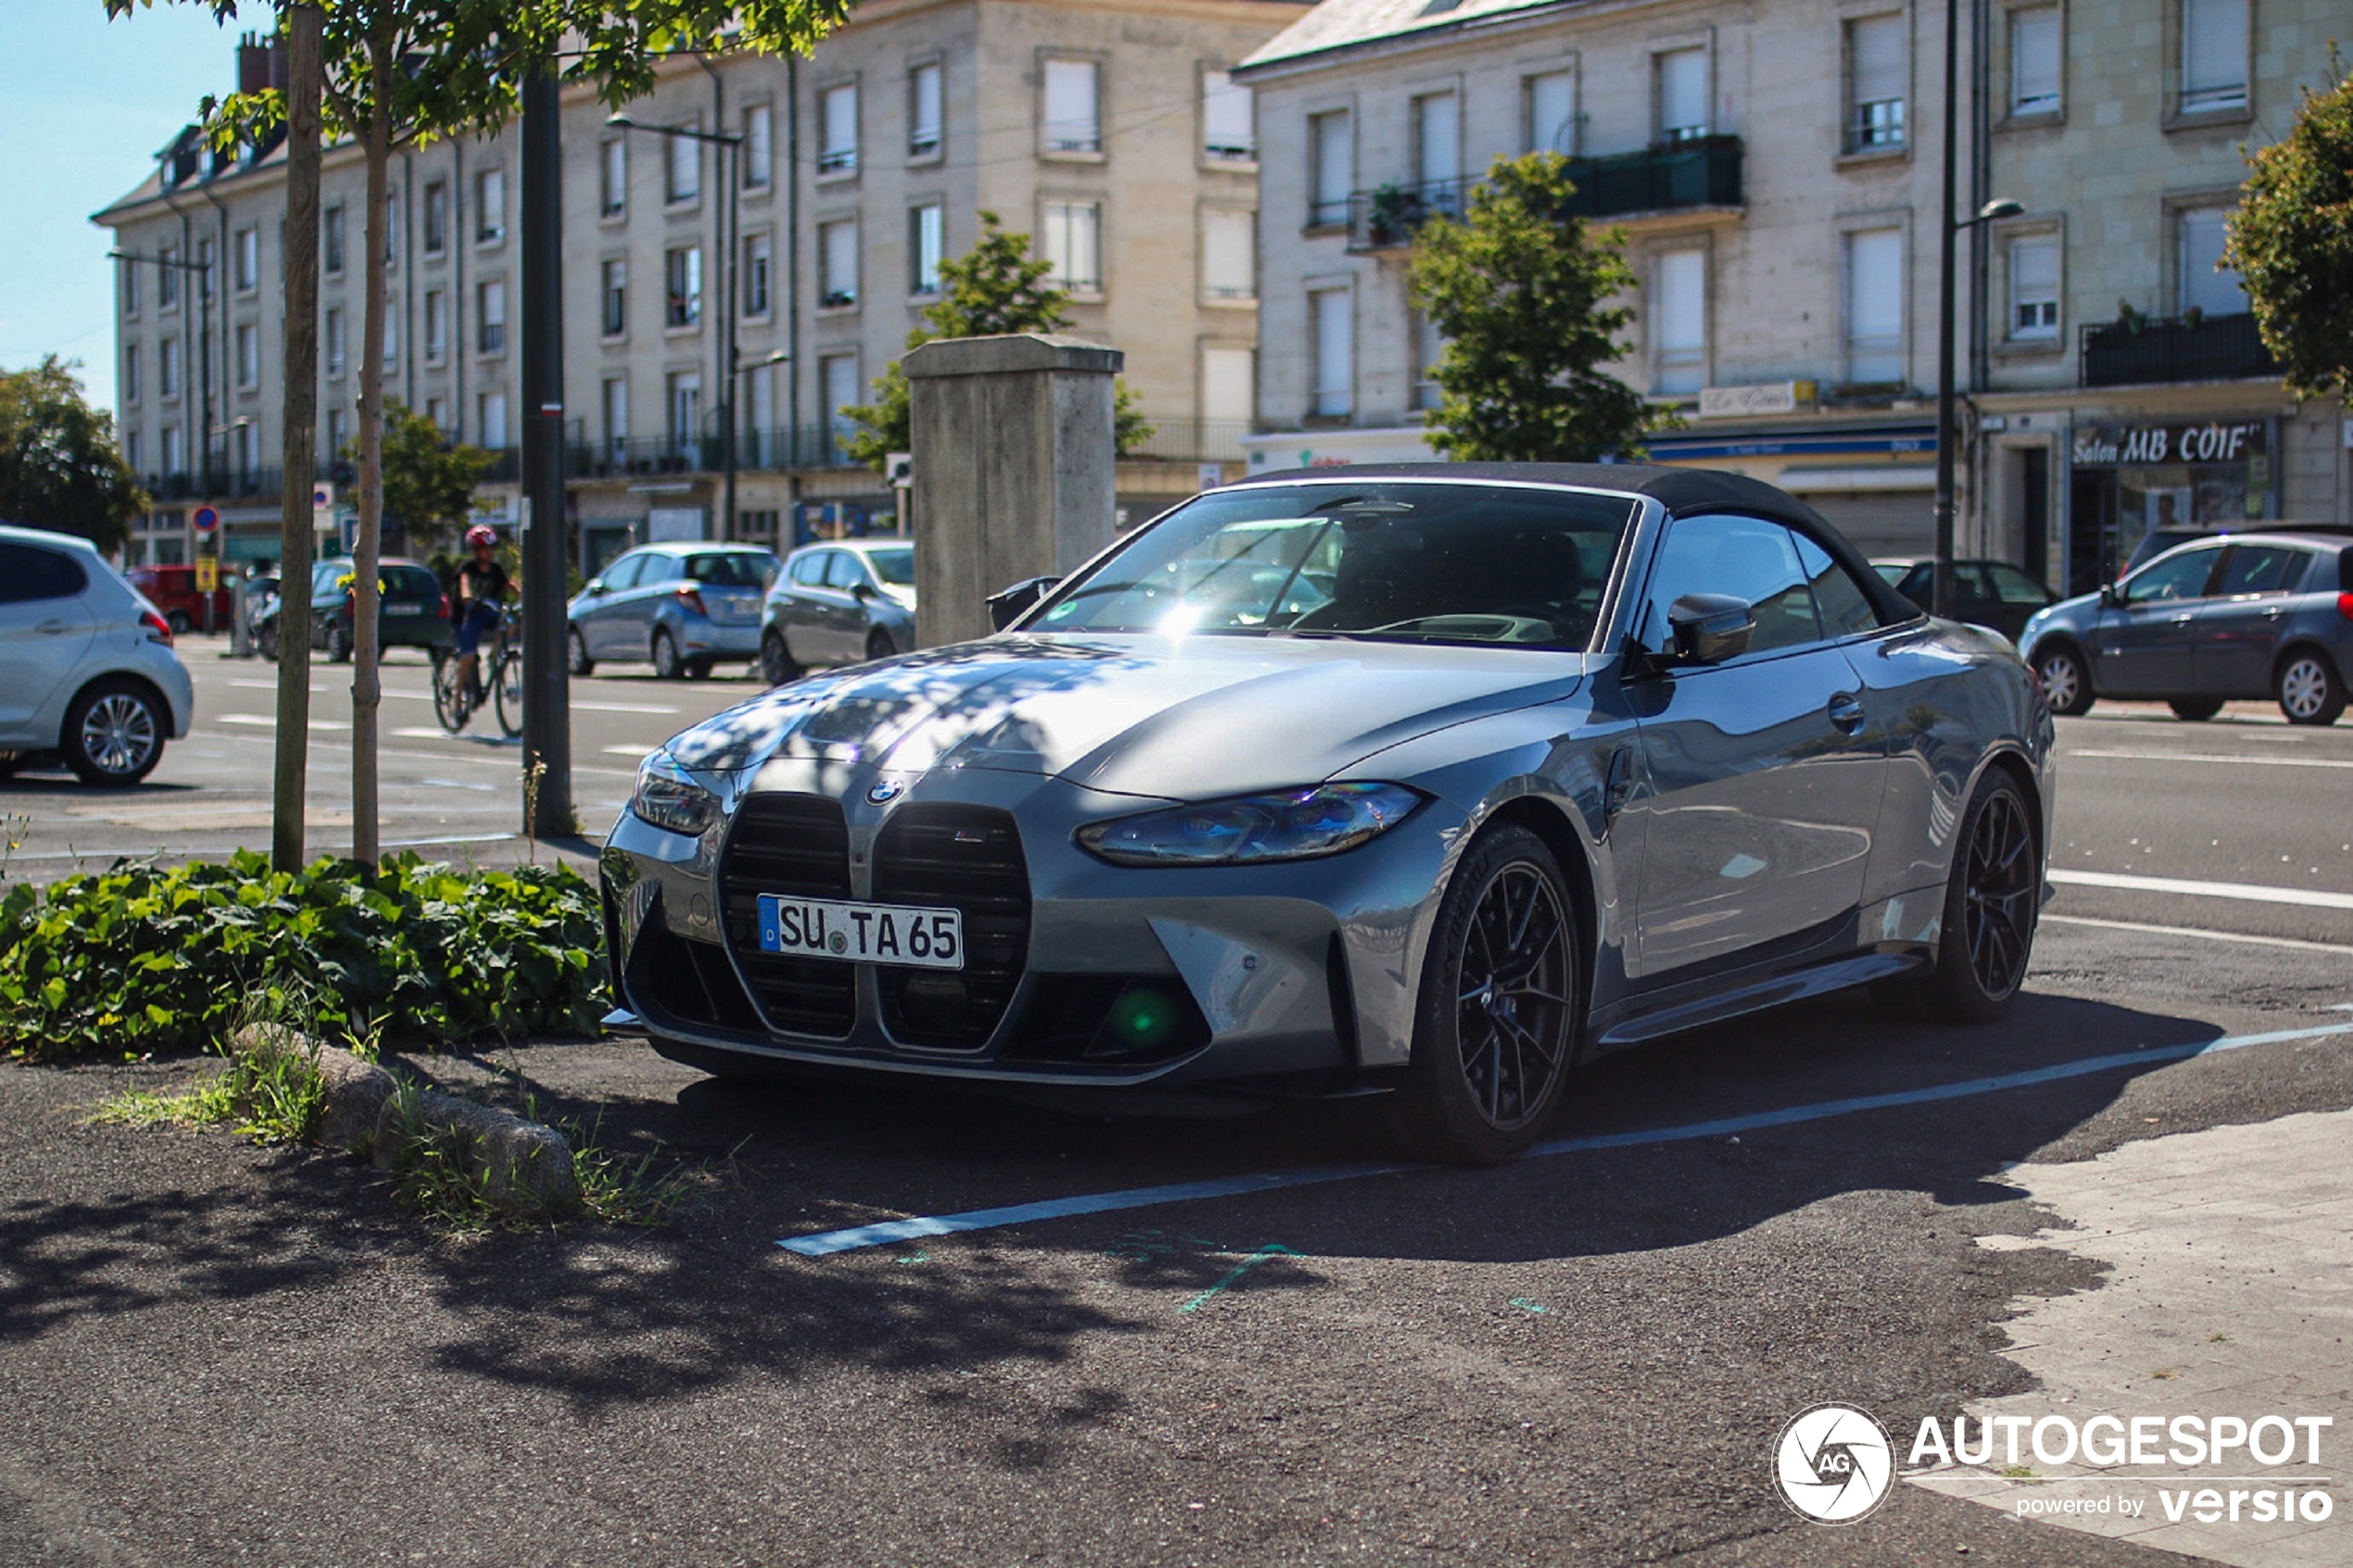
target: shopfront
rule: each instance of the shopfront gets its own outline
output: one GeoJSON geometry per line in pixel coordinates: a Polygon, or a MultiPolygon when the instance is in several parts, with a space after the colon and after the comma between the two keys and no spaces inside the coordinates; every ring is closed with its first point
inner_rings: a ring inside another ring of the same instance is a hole
{"type": "Polygon", "coordinates": [[[2089,593],[2112,578],[2145,536],[2158,530],[2208,532],[2278,516],[2276,466],[2277,432],[2269,419],[2241,419],[2164,424],[2076,425],[2070,437],[2069,594],[2089,593]]]}

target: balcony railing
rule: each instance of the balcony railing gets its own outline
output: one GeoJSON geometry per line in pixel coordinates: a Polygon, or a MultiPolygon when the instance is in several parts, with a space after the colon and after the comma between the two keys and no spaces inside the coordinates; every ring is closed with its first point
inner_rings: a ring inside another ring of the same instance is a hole
{"type": "MultiPolygon", "coordinates": [[[[1638,213],[1743,206],[1743,144],[1737,135],[1696,137],[1629,154],[1569,159],[1567,173],[1577,188],[1560,217],[1604,219],[1638,213]]],[[[1355,193],[1350,198],[1348,248],[1357,253],[1401,247],[1411,243],[1414,232],[1434,214],[1458,218],[1466,208],[1470,191],[1480,180],[1470,178],[1355,193]]]]}
{"type": "MultiPolygon", "coordinates": [[[[568,478],[604,478],[719,472],[725,465],[724,444],[719,435],[671,436],[576,441],[567,455],[568,478]]],[[[742,432],[737,442],[736,463],[739,470],[835,469],[858,466],[842,449],[842,433],[830,425],[815,425],[742,432]]]]}
{"type": "Polygon", "coordinates": [[[1253,431],[1249,420],[1153,420],[1153,433],[1134,451],[1123,454],[1122,460],[1146,459],[1182,462],[1240,462],[1247,457],[1240,441],[1253,431]]]}
{"type": "Polygon", "coordinates": [[[2225,380],[2279,375],[2280,367],[2263,345],[2251,312],[2202,318],[2161,319],[2139,318],[2082,327],[2080,341],[2080,382],[2086,386],[2225,380]]]}

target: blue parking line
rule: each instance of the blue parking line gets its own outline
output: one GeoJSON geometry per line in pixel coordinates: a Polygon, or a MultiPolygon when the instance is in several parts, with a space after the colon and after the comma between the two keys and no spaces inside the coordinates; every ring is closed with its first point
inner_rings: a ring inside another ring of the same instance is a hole
{"type": "MultiPolygon", "coordinates": [[[[2058,1063],[2052,1066],[1898,1092],[1815,1103],[1678,1126],[1565,1138],[1537,1144],[1524,1159],[1717,1137],[1872,1110],[1969,1098],[2157,1062],[2181,1060],[2265,1044],[2353,1034],[2353,1022],[2222,1037],[2191,1045],[2158,1047],[2058,1063]]],[[[803,1256],[819,1257],[886,1244],[1069,1217],[1434,1169],[1412,1162],[1363,1162],[1234,1176],[1019,1204],[942,1216],[912,1218],[785,1238],[776,1245],[803,1256]]]]}

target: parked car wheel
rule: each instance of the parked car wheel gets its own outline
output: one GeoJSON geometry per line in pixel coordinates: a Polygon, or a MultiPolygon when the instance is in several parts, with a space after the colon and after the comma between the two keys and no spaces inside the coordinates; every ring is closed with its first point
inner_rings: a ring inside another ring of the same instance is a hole
{"type": "Polygon", "coordinates": [[[763,634],[761,648],[761,669],[762,677],[769,684],[774,685],[799,679],[806,671],[792,659],[781,632],[772,629],[763,634]]]}
{"type": "Polygon", "coordinates": [[[707,679],[712,674],[715,662],[712,659],[706,657],[686,659],[683,667],[686,677],[694,680],[707,679]]]}
{"type": "Polygon", "coordinates": [[[0,783],[11,778],[31,760],[31,753],[20,750],[0,751],[0,783]]]}
{"type": "Polygon", "coordinates": [[[2177,718],[2186,721],[2204,721],[2209,720],[2221,711],[2224,702],[2219,698],[2196,698],[2192,699],[2173,699],[2168,704],[2177,718]]]}
{"type": "Polygon", "coordinates": [[[275,663],[279,656],[277,626],[272,622],[262,627],[255,634],[255,642],[258,654],[262,659],[275,663]]]}
{"type": "Polygon", "coordinates": [[[584,635],[575,626],[569,631],[569,670],[573,675],[585,677],[593,674],[596,665],[594,659],[590,658],[584,635]]]}
{"type": "Polygon", "coordinates": [[[1516,1157],[1536,1139],[1556,1104],[1581,1036],[1585,995],[1580,920],[1551,850],[1532,832],[1506,823],[1480,836],[1457,869],[1440,909],[1424,968],[1410,1064],[1390,1111],[1397,1143],[1416,1158],[1467,1164],[1494,1164],[1516,1157]]]}
{"type": "Polygon", "coordinates": [[[681,678],[683,667],[674,640],[667,629],[656,631],[652,638],[650,657],[655,674],[660,678],[669,680],[681,678]]]}
{"type": "Polygon", "coordinates": [[[891,634],[884,629],[875,627],[866,638],[865,656],[868,661],[879,660],[894,657],[897,651],[891,634]]]}
{"type": "Polygon", "coordinates": [[[67,765],[87,784],[120,787],[139,784],[159,761],[170,721],[152,692],[138,683],[121,680],[102,681],[77,698],[67,712],[60,747],[67,765]]]}
{"type": "Polygon", "coordinates": [[[325,633],[325,655],[330,663],[348,662],[353,656],[353,643],[350,632],[338,618],[330,621],[325,633]]]}
{"type": "Polygon", "coordinates": [[[2079,716],[2090,710],[2095,699],[2087,671],[2079,651],[2070,644],[2057,644],[2039,650],[2035,667],[2047,701],[2054,712],[2068,716],[2079,716]]]}
{"type": "Polygon", "coordinates": [[[2275,696],[2284,714],[2292,724],[2325,726],[2334,723],[2347,705],[2344,681],[2328,657],[2315,648],[2293,650],[2282,662],[2275,680],[2275,696]]]}
{"type": "Polygon", "coordinates": [[[187,634],[193,625],[190,619],[184,610],[173,609],[167,617],[167,622],[172,634],[176,637],[187,634]]]}
{"type": "Polygon", "coordinates": [[[1975,792],[1956,846],[1944,902],[1938,957],[1931,971],[1874,986],[1874,995],[1895,1010],[1935,1022],[1989,1022],[2003,1017],[2025,977],[2039,912],[2042,871],[2029,804],[2022,789],[2007,772],[1996,767],[1987,772],[1975,792]]]}

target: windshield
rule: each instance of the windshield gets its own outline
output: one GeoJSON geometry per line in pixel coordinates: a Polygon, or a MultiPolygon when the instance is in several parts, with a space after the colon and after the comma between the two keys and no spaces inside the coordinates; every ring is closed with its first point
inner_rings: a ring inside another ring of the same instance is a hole
{"type": "Polygon", "coordinates": [[[912,550],[911,546],[878,549],[864,552],[865,559],[876,577],[884,583],[894,586],[913,586],[915,580],[913,572],[912,550]]]}
{"type": "Polygon", "coordinates": [[[691,557],[686,560],[685,575],[707,587],[748,587],[763,588],[773,580],[777,563],[773,556],[752,552],[728,552],[691,557]]]}
{"type": "Polygon", "coordinates": [[[1215,491],[1181,507],[1086,574],[1061,586],[1035,624],[1036,630],[1327,636],[1582,648],[1591,640],[1604,584],[1636,508],[1628,497],[1484,483],[1337,483],[1215,491]]]}

